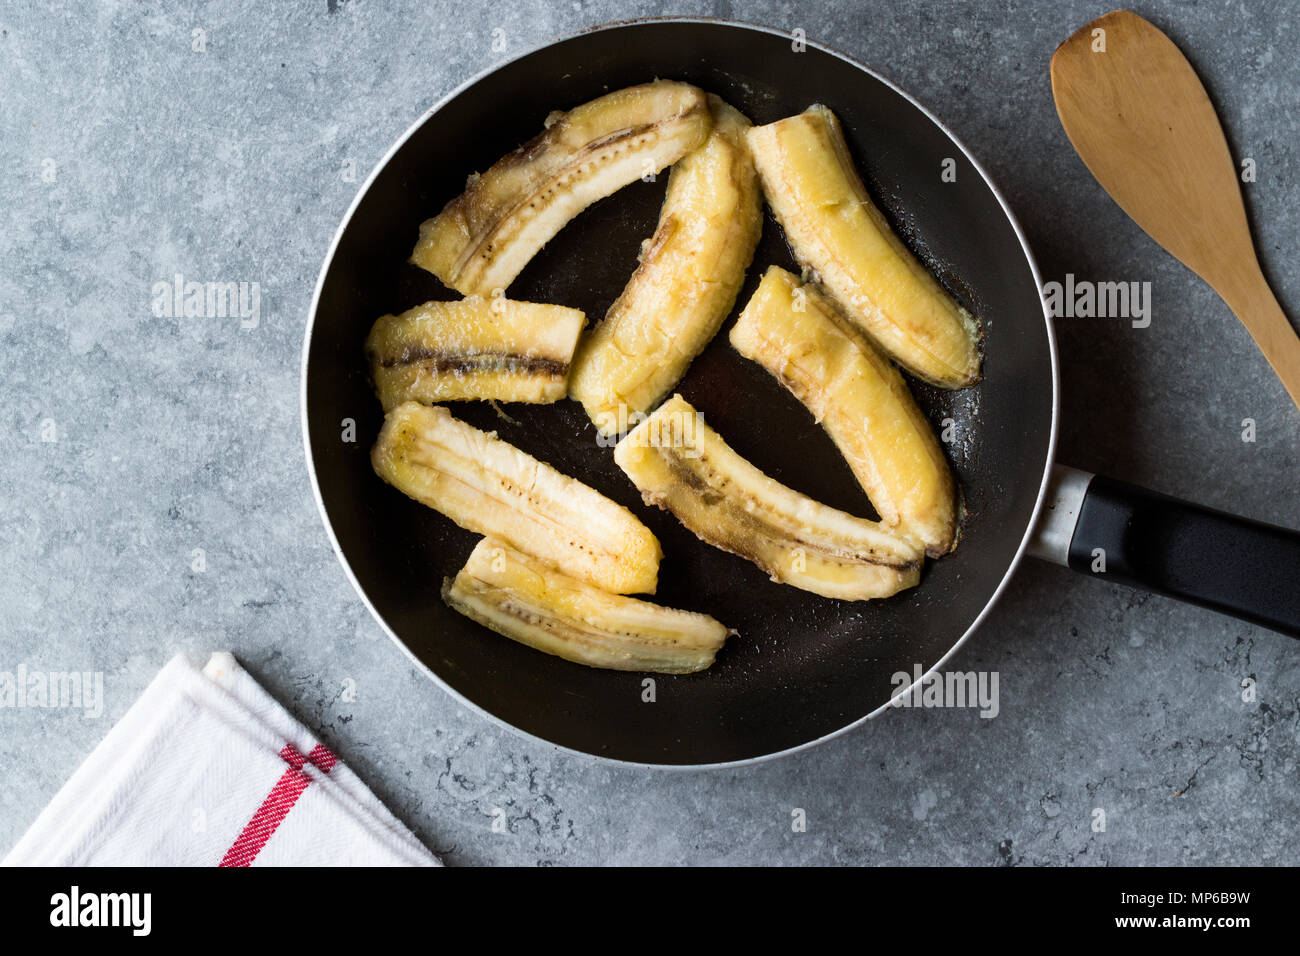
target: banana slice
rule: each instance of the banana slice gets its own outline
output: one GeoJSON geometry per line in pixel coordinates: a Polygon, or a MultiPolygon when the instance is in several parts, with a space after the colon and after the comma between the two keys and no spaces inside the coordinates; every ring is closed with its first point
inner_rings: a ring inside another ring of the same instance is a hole
{"type": "Polygon", "coordinates": [[[475,548],[462,571],[442,585],[443,600],[454,609],[502,635],[546,653],[592,667],[677,674],[708,669],[731,632],[711,616],[662,606],[600,590],[565,574],[499,540],[484,537],[475,548]]]}
{"type": "Polygon", "coordinates": [[[704,144],[673,166],[657,229],[646,244],[637,270],[602,322],[580,345],[570,382],[570,395],[581,402],[598,429],[605,435],[626,431],[630,415],[651,410],[680,380],[689,365],[715,335],[734,303],[761,232],[761,196],[745,136],[751,121],[716,96],[708,96],[714,129],[704,144]]]}
{"type": "Polygon", "coordinates": [[[373,466],[380,477],[410,497],[446,515],[463,528],[502,539],[513,547],[534,555],[574,577],[615,593],[654,593],[661,550],[658,540],[631,512],[581,482],[536,459],[508,443],[456,419],[443,407],[407,402],[389,412],[371,456],[373,466]]]}
{"type": "Polygon", "coordinates": [[[688,529],[710,544],[750,560],[776,580],[827,597],[856,600],[886,597],[918,583],[923,556],[918,549],[875,523],[826,506],[774,480],[736,453],[679,394],[665,403],[616,445],[614,460],[640,490],[645,501],[672,512],[688,529]]]}
{"type": "Polygon", "coordinates": [[[747,138],[768,200],[801,264],[811,269],[855,324],[898,362],[920,378],[942,387],[957,388],[973,384],[980,376],[979,323],[968,311],[958,305],[900,240],[870,198],[854,166],[837,117],[825,106],[815,105],[803,113],[750,131],[747,138]]]}
{"type": "Polygon", "coordinates": [[[410,400],[426,403],[476,399],[539,403],[555,402],[565,395],[570,365],[586,317],[581,311],[561,306],[473,296],[454,302],[431,301],[398,315],[384,315],[374,325],[365,345],[377,393],[385,411],[410,400]]]}
{"type": "Polygon", "coordinates": [[[680,82],[658,81],[615,91],[550,119],[544,132],[509,154],[476,179],[437,216],[425,222],[410,261],[438,276],[446,285],[467,295],[504,291],[527,263],[560,229],[587,206],[643,176],[660,171],[703,143],[711,124],[705,94],[697,88],[680,82]]]}
{"type": "Polygon", "coordinates": [[[807,407],[839,448],[886,524],[898,526],[899,533],[920,541],[931,556],[940,556],[954,548],[956,533],[955,487],[951,471],[932,429],[896,368],[873,348],[813,286],[801,286],[796,276],[776,266],[769,268],[730,333],[730,342],[741,354],[763,366],[807,407]]]}

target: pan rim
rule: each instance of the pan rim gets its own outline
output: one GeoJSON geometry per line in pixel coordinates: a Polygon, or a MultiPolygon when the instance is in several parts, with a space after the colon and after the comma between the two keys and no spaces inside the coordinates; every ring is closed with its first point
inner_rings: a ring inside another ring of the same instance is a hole
{"type": "Polygon", "coordinates": [[[311,446],[307,402],[308,374],[313,334],[322,290],[342,237],[375,180],[415,133],[453,99],[492,74],[536,52],[593,33],[656,23],[708,24],[786,37],[788,32],[756,23],[712,17],[671,16],[624,19],[594,25],[543,41],[477,73],[450,90],[415,120],[382,156],[359,187],[331,239],[314,288],[306,323],[300,363],[300,420],[305,459],[313,497],[332,550],[357,595],[381,629],[422,673],[455,701],[506,730],[550,750],[607,765],[663,771],[699,771],[747,767],[798,754],[845,735],[886,712],[944,666],[967,643],[997,603],[1023,559],[1043,508],[1055,456],[1059,427],[1060,393],[1058,352],[1052,319],[1044,297],[1042,275],[1023,229],[997,184],[960,138],[925,105],[886,76],[846,54],[806,37],[805,45],[840,60],[880,82],[907,101],[945,134],[974,168],[993,195],[1016,236],[1038,291],[1048,346],[1052,392],[1050,427],[1043,469],[1033,509],[1013,557],[987,602],[956,642],[921,676],[874,710],[829,733],[782,750],[736,760],[707,763],[656,763],[621,759],[572,748],[537,736],[503,719],[459,693],[423,662],[386,622],[360,584],[337,539],[322,496],[311,446]]]}

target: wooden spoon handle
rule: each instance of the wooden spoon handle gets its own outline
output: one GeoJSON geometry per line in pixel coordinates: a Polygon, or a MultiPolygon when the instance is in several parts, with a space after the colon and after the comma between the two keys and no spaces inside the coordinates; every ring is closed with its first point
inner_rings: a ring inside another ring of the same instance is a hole
{"type": "Polygon", "coordinates": [[[1272,290],[1256,265],[1252,262],[1254,267],[1237,280],[1216,289],[1232,311],[1249,332],[1258,347],[1284,386],[1296,406],[1300,409],[1300,340],[1272,290]]]}

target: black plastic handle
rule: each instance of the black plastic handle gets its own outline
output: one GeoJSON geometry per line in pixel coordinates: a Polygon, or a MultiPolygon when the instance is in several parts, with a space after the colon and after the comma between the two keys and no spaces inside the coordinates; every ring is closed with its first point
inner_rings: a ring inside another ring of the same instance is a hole
{"type": "Polygon", "coordinates": [[[1087,487],[1069,549],[1069,565],[1077,571],[1151,590],[1240,618],[1294,637],[1300,637],[1300,533],[1196,505],[1110,478],[1095,475],[1087,487]]]}

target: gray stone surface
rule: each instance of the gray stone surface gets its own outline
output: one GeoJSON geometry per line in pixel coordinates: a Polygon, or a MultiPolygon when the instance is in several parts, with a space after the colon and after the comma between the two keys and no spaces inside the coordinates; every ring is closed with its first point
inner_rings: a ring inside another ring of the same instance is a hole
{"type": "MultiPolygon", "coordinates": [[[[1001,716],[983,721],[970,711],[900,711],[810,752],[742,770],[684,773],[629,770],[556,753],[500,729],[425,682],[368,616],[332,555],[310,494],[297,423],[299,353],[309,297],[328,241],[363,177],[405,127],[442,94],[502,57],[580,26],[667,10],[654,3],[315,3],[7,5],[0,12],[0,328],[5,427],[0,428],[0,667],[104,671],[107,701],[99,721],[61,710],[0,709],[0,849],[8,847],[173,652],[230,649],[301,718],[320,732],[428,845],[454,863],[1299,863],[1300,646],[1244,624],[1039,565],[1024,567],[989,621],[952,666],[1001,672],[1001,716]],[[182,272],[189,279],[260,282],[259,327],[243,330],[237,320],[153,316],[152,285],[182,272]],[[491,832],[493,808],[507,812],[509,833],[491,832]],[[791,809],[807,811],[807,833],[791,832],[791,809]],[[1241,700],[1242,678],[1258,680],[1258,700],[1241,700]],[[1106,810],[1106,832],[1092,831],[1094,808],[1106,810]],[[206,572],[192,571],[194,548],[206,554],[206,572]]],[[[1023,221],[1046,275],[1152,281],[1155,319],[1147,330],[1109,319],[1060,320],[1063,461],[1296,527],[1300,418],[1244,331],[1208,289],[1150,242],[1105,196],[1070,149],[1053,110],[1046,68],[1055,44],[1103,8],[1082,1],[987,4],[880,0],[826,5],[677,3],[670,12],[731,16],[807,32],[876,66],[942,115],[987,165],[1023,221]],[[1240,440],[1242,419],[1256,419],[1258,441],[1240,440]]],[[[1141,8],[1190,51],[1225,115],[1236,153],[1258,164],[1247,194],[1266,268],[1294,314],[1300,314],[1300,273],[1287,265],[1300,245],[1300,20],[1292,3],[1144,3],[1141,8]]]]}

